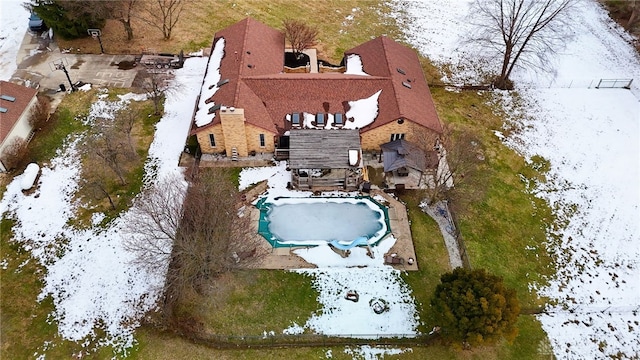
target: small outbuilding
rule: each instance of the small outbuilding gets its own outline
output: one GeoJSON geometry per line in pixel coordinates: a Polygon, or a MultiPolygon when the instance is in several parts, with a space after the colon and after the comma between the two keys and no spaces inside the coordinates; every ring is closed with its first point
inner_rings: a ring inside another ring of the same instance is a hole
{"type": "Polygon", "coordinates": [[[410,142],[403,139],[399,139],[381,145],[381,154],[383,161],[385,180],[388,186],[395,188],[414,189],[426,187],[425,177],[431,174],[438,168],[439,158],[437,151],[425,151],[416,144],[410,142]]]}

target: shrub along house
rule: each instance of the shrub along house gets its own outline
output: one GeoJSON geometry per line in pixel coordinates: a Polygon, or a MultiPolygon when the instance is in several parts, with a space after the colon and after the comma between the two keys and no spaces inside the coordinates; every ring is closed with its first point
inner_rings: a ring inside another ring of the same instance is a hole
{"type": "MultiPolygon", "coordinates": [[[[235,159],[249,156],[256,153],[272,153],[302,167],[317,163],[296,156],[325,155],[327,163],[335,168],[356,170],[362,166],[360,151],[379,151],[381,144],[400,139],[425,139],[425,132],[434,141],[442,131],[442,125],[438,117],[416,52],[384,36],[376,38],[345,52],[344,67],[306,66],[304,72],[285,71],[285,38],[282,32],[250,18],[247,18],[216,33],[214,38],[212,52],[199,99],[195,109],[191,134],[196,136],[203,154],[224,154],[235,159]],[[340,157],[346,162],[341,168],[335,161],[329,159],[335,151],[329,138],[344,135],[340,142],[348,154],[340,157]],[[353,136],[340,133],[347,130],[357,130],[360,143],[354,147],[353,136]],[[353,165],[349,163],[349,150],[358,150],[358,163],[353,165]],[[301,151],[305,141],[314,148],[313,152],[301,151]],[[295,131],[306,130],[295,137],[295,131]],[[288,150],[295,143],[296,149],[288,150]]],[[[301,169],[306,175],[327,173],[315,168],[301,169]]],[[[352,182],[345,180],[344,185],[352,182]]]]}
{"type": "Polygon", "coordinates": [[[23,86],[4,81],[0,81],[0,172],[4,172],[8,171],[6,164],[6,157],[13,156],[14,148],[20,146],[24,146],[30,140],[33,130],[29,121],[33,110],[37,104],[36,89],[23,86]]]}

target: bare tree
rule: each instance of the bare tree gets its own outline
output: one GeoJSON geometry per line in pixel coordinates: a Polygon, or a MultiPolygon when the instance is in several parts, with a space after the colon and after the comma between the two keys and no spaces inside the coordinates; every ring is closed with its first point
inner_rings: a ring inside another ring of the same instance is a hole
{"type": "Polygon", "coordinates": [[[179,178],[170,178],[145,191],[134,207],[133,216],[129,224],[131,236],[127,247],[136,253],[139,263],[153,270],[168,268],[166,277],[164,307],[169,313],[185,294],[204,294],[208,283],[226,271],[245,265],[256,259],[259,239],[250,234],[249,216],[239,216],[239,194],[227,171],[223,169],[214,168],[201,171],[198,177],[186,187],[184,180],[179,178]]]}
{"type": "Polygon", "coordinates": [[[110,16],[114,19],[119,21],[123,26],[125,32],[127,36],[127,40],[130,41],[134,38],[133,28],[131,22],[133,16],[138,6],[139,0],[113,0],[107,3],[110,10],[110,16]]]}
{"type": "Polygon", "coordinates": [[[427,182],[428,187],[425,194],[429,205],[450,196],[454,190],[463,188],[463,183],[469,181],[477,170],[480,163],[485,159],[480,146],[479,140],[468,131],[460,130],[455,131],[449,127],[445,127],[443,134],[436,139],[430,134],[419,133],[415,134],[417,140],[427,155],[427,164],[433,162],[427,182]]]}
{"type": "MultiPolygon", "coordinates": [[[[105,172],[105,167],[101,166],[83,166],[82,173],[82,186],[88,189],[91,194],[98,200],[106,198],[109,203],[110,210],[116,210],[116,204],[111,193],[112,189],[112,185],[110,184],[109,177],[105,172]]],[[[90,163],[94,164],[98,161],[92,160],[98,157],[93,153],[89,153],[90,163]]]]}
{"type": "Polygon", "coordinates": [[[316,45],[316,40],[318,33],[318,29],[309,26],[305,23],[298,20],[286,19],[283,21],[284,29],[284,33],[287,40],[290,44],[294,52],[298,58],[304,50],[316,45]]]}
{"type": "Polygon", "coordinates": [[[515,66],[543,69],[548,65],[548,56],[556,50],[564,40],[566,36],[565,28],[567,24],[565,14],[576,0],[476,0],[471,11],[471,22],[473,26],[473,32],[467,42],[480,47],[486,51],[490,51],[490,56],[501,59],[500,73],[493,81],[494,86],[501,89],[513,89],[513,84],[510,77],[515,66]]]}
{"type": "Polygon", "coordinates": [[[17,168],[24,157],[26,153],[27,149],[27,143],[25,139],[18,137],[14,137],[4,149],[2,153],[2,162],[6,170],[11,170],[17,168]]]}
{"type": "Polygon", "coordinates": [[[44,126],[48,120],[50,115],[50,99],[46,95],[38,94],[36,104],[30,116],[29,120],[29,124],[36,130],[38,130],[44,126]]]}
{"type": "Polygon", "coordinates": [[[171,38],[172,31],[177,23],[183,10],[185,2],[182,0],[157,0],[148,3],[147,12],[148,17],[143,19],[147,24],[160,30],[162,32],[164,40],[170,40],[171,38]]]}
{"type": "Polygon", "coordinates": [[[169,82],[165,73],[152,70],[146,70],[142,75],[143,79],[140,85],[141,89],[146,93],[149,99],[151,99],[154,105],[154,114],[158,116],[161,112],[161,105],[167,93],[174,90],[169,82]]]}
{"type": "MultiPolygon", "coordinates": [[[[117,115],[112,119],[107,119],[99,118],[95,120],[88,135],[88,141],[85,142],[85,151],[90,158],[97,157],[105,165],[112,170],[117,177],[121,185],[127,185],[126,175],[130,164],[138,157],[131,144],[130,137],[126,131],[127,127],[119,126],[119,120],[125,118],[120,122],[129,120],[123,116],[121,111],[119,116],[117,115]]],[[[92,162],[94,166],[98,165],[92,162]]]]}

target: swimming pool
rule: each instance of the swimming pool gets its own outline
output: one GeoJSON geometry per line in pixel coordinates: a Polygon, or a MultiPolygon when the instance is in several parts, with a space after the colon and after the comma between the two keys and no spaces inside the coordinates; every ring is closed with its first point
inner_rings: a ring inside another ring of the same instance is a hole
{"type": "Polygon", "coordinates": [[[333,241],[348,244],[359,238],[366,237],[368,245],[374,245],[388,234],[390,230],[387,208],[370,197],[323,198],[279,198],[267,202],[267,198],[259,200],[256,205],[260,211],[258,231],[273,247],[315,246],[333,241]]]}

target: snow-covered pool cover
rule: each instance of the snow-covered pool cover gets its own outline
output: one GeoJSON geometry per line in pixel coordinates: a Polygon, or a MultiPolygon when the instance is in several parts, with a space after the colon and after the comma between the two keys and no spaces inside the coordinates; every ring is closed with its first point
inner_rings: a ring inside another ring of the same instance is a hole
{"type": "Polygon", "coordinates": [[[264,201],[258,201],[257,206],[261,211],[259,233],[275,247],[294,246],[324,245],[333,240],[346,244],[361,236],[367,236],[369,244],[375,244],[390,232],[390,228],[385,209],[371,198],[279,198],[268,202],[264,201]]]}

